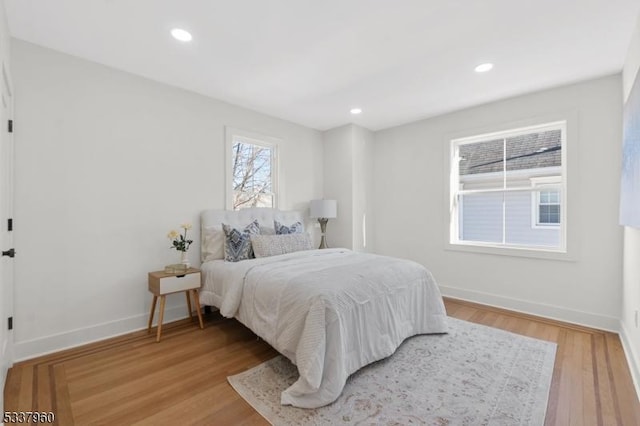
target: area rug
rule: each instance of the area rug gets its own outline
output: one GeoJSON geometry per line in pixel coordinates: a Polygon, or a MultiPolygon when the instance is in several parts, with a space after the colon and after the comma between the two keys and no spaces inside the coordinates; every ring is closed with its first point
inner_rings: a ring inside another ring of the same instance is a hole
{"type": "Polygon", "coordinates": [[[298,379],[297,368],[285,357],[279,356],[242,373],[228,378],[230,384],[244,399],[272,424],[277,425],[465,425],[543,425],[545,416],[556,351],[556,344],[448,317],[449,333],[442,335],[420,335],[406,340],[392,356],[363,368],[350,377],[340,397],[332,404],[316,409],[304,409],[280,405],[280,393],[298,379]]]}

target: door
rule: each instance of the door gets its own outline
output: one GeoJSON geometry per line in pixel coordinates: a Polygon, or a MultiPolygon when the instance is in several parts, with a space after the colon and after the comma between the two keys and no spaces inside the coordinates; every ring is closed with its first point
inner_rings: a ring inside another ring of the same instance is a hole
{"type": "MultiPolygon", "coordinates": [[[[9,122],[12,118],[12,94],[9,75],[7,73],[4,63],[2,63],[2,76],[0,96],[0,250],[5,251],[13,247],[13,233],[9,226],[8,219],[13,218],[13,160],[14,156],[13,135],[10,129],[9,122]]],[[[13,257],[3,256],[0,259],[0,327],[1,383],[4,388],[7,370],[12,366],[13,358],[13,333],[9,328],[9,318],[13,318],[14,284],[14,266],[13,257]]],[[[1,403],[0,405],[0,411],[4,410],[1,403]]]]}

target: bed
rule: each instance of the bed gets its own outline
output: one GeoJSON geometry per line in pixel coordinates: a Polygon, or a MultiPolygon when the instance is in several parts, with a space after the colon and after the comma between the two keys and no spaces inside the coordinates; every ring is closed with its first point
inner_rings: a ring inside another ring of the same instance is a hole
{"type": "Polygon", "coordinates": [[[430,272],[416,262],[341,249],[311,249],[233,262],[224,260],[224,235],[222,223],[239,230],[256,221],[262,234],[275,234],[274,221],[284,224],[306,223],[301,212],[270,209],[246,209],[241,211],[207,210],[201,214],[201,234],[203,286],[200,292],[200,303],[218,308],[224,317],[235,318],[289,359],[297,366],[301,377],[281,394],[281,403],[306,408],[314,408],[329,404],[338,398],[349,376],[363,366],[392,355],[403,340],[413,335],[446,332],[446,313],[440,292],[430,272]]]}

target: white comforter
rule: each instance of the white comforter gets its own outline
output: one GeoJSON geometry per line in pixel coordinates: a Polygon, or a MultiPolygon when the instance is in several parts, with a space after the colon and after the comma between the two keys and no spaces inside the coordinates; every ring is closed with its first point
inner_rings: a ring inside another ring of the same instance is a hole
{"type": "Polygon", "coordinates": [[[236,317],[296,365],[300,374],[299,379],[281,394],[281,403],[308,408],[318,407],[331,403],[340,395],[349,375],[368,364],[391,355],[405,338],[418,334],[446,332],[446,313],[440,293],[430,272],[415,262],[382,256],[356,253],[342,248],[308,251],[226,264],[219,272],[222,276],[223,295],[220,311],[225,317],[236,317]]]}

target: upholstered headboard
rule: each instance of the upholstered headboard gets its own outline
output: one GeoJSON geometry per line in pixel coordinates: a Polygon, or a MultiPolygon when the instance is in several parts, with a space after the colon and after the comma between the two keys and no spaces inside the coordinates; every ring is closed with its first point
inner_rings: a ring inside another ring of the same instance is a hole
{"type": "Polygon", "coordinates": [[[305,224],[304,212],[298,211],[281,211],[276,209],[266,208],[249,208],[237,211],[223,210],[206,210],[201,213],[201,259],[203,262],[208,260],[224,258],[224,234],[222,230],[222,223],[235,227],[244,227],[253,221],[257,219],[261,230],[261,234],[275,234],[274,219],[286,226],[289,226],[297,221],[305,224]]]}

